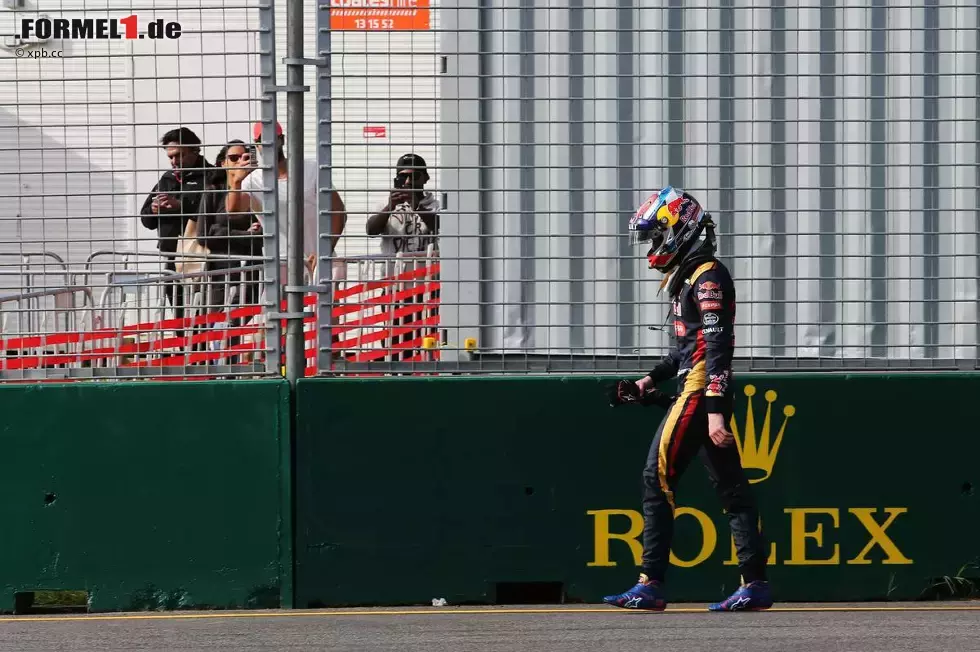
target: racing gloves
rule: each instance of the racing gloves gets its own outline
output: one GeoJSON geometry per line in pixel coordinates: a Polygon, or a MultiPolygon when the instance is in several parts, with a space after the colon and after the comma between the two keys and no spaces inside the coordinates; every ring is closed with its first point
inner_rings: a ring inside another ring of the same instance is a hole
{"type": "Polygon", "coordinates": [[[611,407],[627,404],[637,404],[645,406],[655,405],[667,410],[676,397],[667,394],[656,388],[642,394],[639,388],[634,381],[624,379],[618,381],[609,388],[609,403],[611,407]]]}

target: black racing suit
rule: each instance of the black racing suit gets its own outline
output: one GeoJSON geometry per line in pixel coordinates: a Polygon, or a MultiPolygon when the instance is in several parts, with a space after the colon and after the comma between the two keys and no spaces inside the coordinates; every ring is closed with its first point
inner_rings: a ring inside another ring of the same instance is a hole
{"type": "Polygon", "coordinates": [[[643,572],[652,580],[663,581],[667,569],[674,525],[674,493],[680,478],[695,454],[699,454],[728,517],[743,579],[746,583],[765,578],[766,546],[760,527],[758,511],[734,443],[724,448],[713,444],[708,435],[708,413],[721,413],[728,428],[732,413],[731,365],[734,351],[735,287],[729,271],[715,258],[702,257],[682,264],[671,284],[681,287],[672,297],[676,346],[649,374],[655,384],[677,375],[679,395],[669,407],[652,443],[643,473],[644,495],[643,572]]]}

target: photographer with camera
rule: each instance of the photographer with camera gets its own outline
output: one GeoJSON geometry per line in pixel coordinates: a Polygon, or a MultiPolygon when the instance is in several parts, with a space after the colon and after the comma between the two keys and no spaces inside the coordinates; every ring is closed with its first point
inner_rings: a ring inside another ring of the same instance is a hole
{"type": "MultiPolygon", "coordinates": [[[[417,154],[409,153],[400,157],[397,162],[393,188],[385,205],[367,219],[366,229],[369,236],[381,236],[381,252],[387,259],[388,276],[410,266],[427,265],[425,258],[431,244],[435,253],[438,249],[439,203],[434,194],[423,189],[429,178],[425,160],[417,154]],[[396,267],[394,258],[400,254],[409,254],[409,260],[396,267]]],[[[392,360],[412,359],[418,341],[435,329],[420,326],[402,335],[393,335],[381,344],[383,348],[391,347],[388,354],[392,360]]],[[[398,303],[403,307],[408,304],[420,304],[418,310],[399,318],[392,317],[389,326],[393,329],[407,326],[438,314],[437,307],[421,305],[438,298],[438,290],[427,295],[423,292],[414,293],[398,303]]],[[[421,278],[414,281],[400,281],[387,291],[395,293],[426,282],[421,278]]]]}
{"type": "Polygon", "coordinates": [[[399,253],[425,253],[430,244],[437,246],[439,204],[433,193],[423,189],[429,178],[425,160],[417,154],[410,153],[398,158],[393,188],[386,203],[367,220],[366,228],[368,236],[381,236],[381,253],[393,257],[399,253]]]}

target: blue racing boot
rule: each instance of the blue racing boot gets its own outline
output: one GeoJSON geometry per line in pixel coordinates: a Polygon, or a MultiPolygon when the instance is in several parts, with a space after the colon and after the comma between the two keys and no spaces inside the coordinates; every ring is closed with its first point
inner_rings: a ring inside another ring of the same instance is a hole
{"type": "Polygon", "coordinates": [[[769,583],[765,581],[755,581],[745,585],[740,586],[736,592],[722,602],[709,605],[709,611],[755,611],[769,609],[773,604],[769,583]]]}
{"type": "Polygon", "coordinates": [[[667,607],[667,602],[664,596],[662,585],[658,581],[649,580],[645,574],[641,574],[638,583],[627,591],[617,595],[604,596],[603,602],[610,605],[627,609],[633,609],[655,611],[662,611],[667,607]]]}

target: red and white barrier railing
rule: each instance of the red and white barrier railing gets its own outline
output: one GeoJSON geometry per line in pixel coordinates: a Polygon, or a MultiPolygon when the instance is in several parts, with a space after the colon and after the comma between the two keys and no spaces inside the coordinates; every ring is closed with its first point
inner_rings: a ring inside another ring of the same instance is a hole
{"type": "MultiPolygon", "coordinates": [[[[267,329],[261,305],[245,305],[233,309],[194,313],[179,319],[163,319],[114,327],[35,334],[21,334],[0,338],[0,371],[81,367],[184,367],[194,365],[256,363],[265,359],[267,329]]],[[[438,360],[438,351],[425,346],[427,338],[438,338],[439,316],[439,264],[436,258],[425,257],[392,262],[360,261],[354,282],[336,281],[334,285],[330,347],[334,357],[357,362],[438,360]],[[390,268],[395,272],[390,274],[377,273],[390,268]]],[[[304,296],[304,328],[306,376],[318,374],[317,294],[304,296]]],[[[280,309],[286,312],[285,300],[280,309]]]]}

